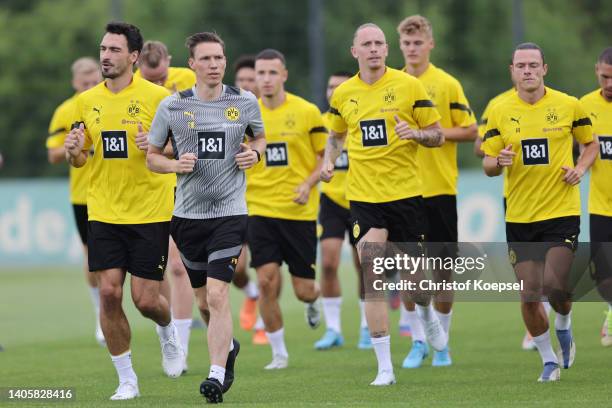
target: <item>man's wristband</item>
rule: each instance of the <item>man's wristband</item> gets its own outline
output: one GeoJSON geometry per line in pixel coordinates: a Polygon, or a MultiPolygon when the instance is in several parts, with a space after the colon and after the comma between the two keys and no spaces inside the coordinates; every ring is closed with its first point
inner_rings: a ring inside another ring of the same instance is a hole
{"type": "Polygon", "coordinates": [[[500,164],[499,159],[499,155],[496,159],[496,164],[497,168],[501,168],[502,166],[500,164]]]}
{"type": "Polygon", "coordinates": [[[255,149],[251,149],[254,151],[255,151],[255,152],[257,156],[257,162],[260,162],[261,160],[261,155],[259,151],[255,149]]]}

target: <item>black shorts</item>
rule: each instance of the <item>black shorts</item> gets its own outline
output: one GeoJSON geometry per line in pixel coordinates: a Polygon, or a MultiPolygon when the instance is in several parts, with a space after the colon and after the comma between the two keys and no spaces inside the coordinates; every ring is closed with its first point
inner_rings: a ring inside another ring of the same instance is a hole
{"type": "Polygon", "coordinates": [[[77,204],[72,204],[76,225],[81,241],[85,245],[87,245],[87,241],[88,219],[87,205],[77,204]]]}
{"type": "Polygon", "coordinates": [[[350,244],[355,245],[355,240],[351,232],[351,223],[350,210],[339,205],[328,197],[328,196],[322,192],[320,202],[319,219],[319,223],[322,228],[322,232],[319,239],[322,241],[327,238],[338,238],[344,240],[347,232],[348,232],[350,244]]]}
{"type": "Polygon", "coordinates": [[[580,216],[567,216],[529,223],[518,223],[506,222],[506,234],[509,250],[510,260],[513,265],[517,263],[530,260],[535,261],[544,261],[548,249],[554,247],[563,246],[575,251],[578,243],[578,237],[580,230],[580,216]],[[533,245],[533,243],[543,243],[533,245]]]}
{"type": "Polygon", "coordinates": [[[294,276],[309,279],[315,279],[316,257],[316,221],[305,221],[289,220],[259,216],[249,216],[247,239],[251,256],[251,267],[257,268],[268,263],[275,263],[282,265],[283,261],[287,263],[290,273],[294,276]]]}
{"type": "Polygon", "coordinates": [[[237,215],[207,219],[187,219],[174,216],[171,221],[170,230],[188,274],[192,288],[199,288],[206,285],[207,277],[214,278],[228,283],[232,281],[246,232],[247,224],[247,215],[237,215]]]}
{"type": "Polygon", "coordinates": [[[367,232],[371,228],[384,228],[388,230],[388,241],[393,242],[423,242],[426,222],[423,200],[422,196],[418,196],[399,200],[382,203],[371,203],[355,201],[350,201],[350,208],[352,223],[352,234],[357,243],[367,232]]]}
{"type": "Polygon", "coordinates": [[[612,278],[612,217],[602,216],[603,215],[590,214],[590,239],[592,266],[592,278],[598,282],[612,278]]]}
{"type": "Polygon", "coordinates": [[[89,270],[93,272],[114,268],[125,269],[134,276],[151,280],[162,281],[167,262],[169,238],[169,222],[163,222],[140,224],[112,224],[89,220],[88,225],[89,270]]]}

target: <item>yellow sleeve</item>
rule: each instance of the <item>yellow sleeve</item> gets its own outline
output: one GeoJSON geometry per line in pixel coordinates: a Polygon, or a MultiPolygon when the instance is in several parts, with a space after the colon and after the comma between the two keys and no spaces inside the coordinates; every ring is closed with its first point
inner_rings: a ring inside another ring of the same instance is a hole
{"type": "Polygon", "coordinates": [[[486,131],[483,137],[483,142],[481,148],[486,155],[493,157],[497,157],[500,151],[505,147],[498,127],[497,120],[494,113],[489,117],[487,124],[486,131]]]}
{"type": "Polygon", "coordinates": [[[579,143],[584,144],[589,143],[593,141],[593,134],[592,123],[581,102],[575,100],[575,104],[574,117],[572,125],[572,132],[575,138],[579,143]]]}
{"type": "Polygon", "coordinates": [[[348,127],[347,124],[341,115],[340,110],[342,102],[341,97],[341,92],[334,92],[331,99],[330,103],[329,114],[329,129],[337,133],[342,133],[346,132],[348,127]]]}
{"type": "Polygon", "coordinates": [[[483,139],[487,128],[488,117],[490,113],[491,107],[491,101],[489,101],[486,106],[481,116],[479,125],[478,126],[478,134],[481,139],[483,139]]]}
{"type": "Polygon", "coordinates": [[[474,114],[470,107],[461,85],[458,81],[455,81],[454,86],[451,88],[450,103],[451,120],[454,127],[467,127],[477,122],[476,121],[474,114]]]}
{"type": "Polygon", "coordinates": [[[415,80],[413,84],[414,88],[414,100],[412,108],[412,115],[419,128],[423,129],[433,124],[441,119],[441,117],[427,93],[423,84],[419,80],[415,80]]]}
{"type": "Polygon", "coordinates": [[[48,136],[46,140],[46,146],[48,149],[57,148],[63,146],[66,134],[71,129],[66,129],[66,118],[62,114],[60,107],[58,107],[54,112],[48,130],[48,136]]]}
{"type": "Polygon", "coordinates": [[[315,152],[320,152],[324,151],[327,141],[328,136],[328,132],[323,121],[322,115],[316,106],[310,104],[308,113],[309,132],[312,146],[315,152]]]}

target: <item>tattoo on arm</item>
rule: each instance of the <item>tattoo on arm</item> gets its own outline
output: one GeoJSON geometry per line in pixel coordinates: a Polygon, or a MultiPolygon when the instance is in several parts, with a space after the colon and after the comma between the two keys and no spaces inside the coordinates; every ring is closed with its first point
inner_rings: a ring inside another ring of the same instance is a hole
{"type": "Polygon", "coordinates": [[[416,131],[417,136],[416,141],[420,144],[427,147],[437,147],[441,145],[444,141],[442,130],[438,128],[432,129],[421,129],[416,131]]]}

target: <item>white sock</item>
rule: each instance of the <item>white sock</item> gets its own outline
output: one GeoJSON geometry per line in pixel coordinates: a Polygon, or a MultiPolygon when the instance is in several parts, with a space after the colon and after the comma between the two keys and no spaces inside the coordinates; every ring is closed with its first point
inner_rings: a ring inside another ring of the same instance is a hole
{"type": "Polygon", "coordinates": [[[555,329],[558,330],[569,330],[571,327],[571,310],[567,315],[563,315],[559,313],[556,313],[555,324],[555,329]]]}
{"type": "Polygon", "coordinates": [[[214,378],[216,379],[223,385],[225,374],[225,368],[217,365],[212,365],[211,364],[209,373],[208,378],[214,378]]]}
{"type": "Polygon", "coordinates": [[[159,336],[162,341],[165,341],[169,340],[173,333],[174,329],[174,324],[172,320],[171,320],[169,324],[167,326],[163,326],[157,325],[157,332],[159,336]]]}
{"type": "Polygon", "coordinates": [[[402,326],[409,326],[410,324],[409,318],[408,314],[409,312],[406,308],[403,302],[401,302],[400,305],[400,314],[399,325],[402,326]]]}
{"type": "Polygon", "coordinates": [[[254,327],[254,330],[258,331],[259,330],[264,330],[265,326],[262,318],[260,317],[262,316],[258,316],[257,320],[254,327]]]}
{"type": "Polygon", "coordinates": [[[96,314],[96,318],[100,317],[99,316],[100,306],[100,301],[99,288],[97,287],[89,287],[91,300],[96,314]]]}
{"type": "Polygon", "coordinates": [[[134,371],[132,366],[131,355],[131,351],[129,350],[124,353],[117,356],[112,356],[111,354],[111,359],[114,365],[118,375],[120,384],[127,382],[137,385],[137,377],[134,371]]]}
{"type": "Polygon", "coordinates": [[[411,330],[412,341],[420,341],[424,343],[426,342],[426,338],[424,330],[423,325],[416,311],[407,311],[407,320],[411,330]]]}
{"type": "Polygon", "coordinates": [[[448,335],[449,333],[450,327],[452,314],[452,310],[447,314],[446,314],[436,311],[436,313],[441,324],[444,330],[448,335]]]}
{"type": "Polygon", "coordinates": [[[252,299],[256,299],[259,297],[259,293],[258,288],[256,283],[251,280],[249,280],[245,287],[244,286],[243,291],[248,298],[252,299]]]}
{"type": "Polygon", "coordinates": [[[323,311],[325,318],[327,329],[331,329],[337,333],[341,333],[341,309],[342,297],[322,297],[322,303],[323,311]]]}
{"type": "Polygon", "coordinates": [[[288,353],[285,345],[284,336],[284,327],[272,333],[266,332],[269,341],[271,346],[273,357],[278,355],[279,356],[288,357],[288,353]]]}
{"type": "Polygon", "coordinates": [[[552,345],[550,339],[549,332],[548,330],[540,336],[533,337],[533,339],[539,352],[542,359],[543,364],[549,362],[553,362],[558,364],[558,361],[556,355],[553,350],[552,345]]]}
{"type": "Polygon", "coordinates": [[[548,317],[550,312],[552,308],[549,302],[547,301],[543,301],[542,303],[545,310],[546,316],[548,317]]]}
{"type": "Polygon", "coordinates": [[[389,371],[393,371],[391,359],[390,346],[390,335],[386,335],[388,336],[374,338],[372,336],[371,340],[376,356],[378,364],[378,372],[389,371]]]}
{"type": "Polygon", "coordinates": [[[434,319],[435,315],[434,309],[432,304],[431,303],[427,306],[422,306],[418,304],[416,304],[416,311],[420,319],[421,319],[425,322],[428,322],[434,319]]]}
{"type": "Polygon", "coordinates": [[[192,319],[174,319],[173,322],[177,329],[178,334],[180,343],[183,349],[186,357],[188,354],[189,342],[192,319]]]}
{"type": "Polygon", "coordinates": [[[364,300],[360,300],[359,302],[360,312],[360,328],[368,328],[367,321],[365,314],[365,302],[364,300]]]}

